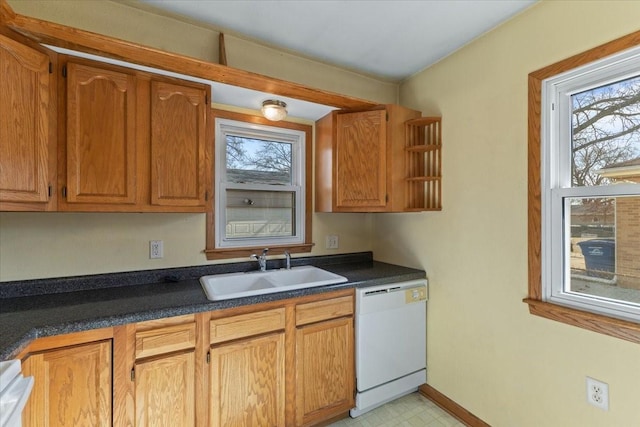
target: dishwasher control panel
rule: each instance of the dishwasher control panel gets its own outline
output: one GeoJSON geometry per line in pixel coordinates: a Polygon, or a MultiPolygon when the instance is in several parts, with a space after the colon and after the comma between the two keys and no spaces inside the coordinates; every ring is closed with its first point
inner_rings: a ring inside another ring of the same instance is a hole
{"type": "Polygon", "coordinates": [[[409,303],[427,300],[427,287],[416,287],[418,288],[405,289],[405,303],[409,303]]]}

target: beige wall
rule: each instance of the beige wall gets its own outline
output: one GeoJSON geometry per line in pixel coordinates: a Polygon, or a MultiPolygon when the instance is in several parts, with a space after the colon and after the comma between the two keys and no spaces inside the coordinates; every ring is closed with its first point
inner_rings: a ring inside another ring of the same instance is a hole
{"type": "MultiPolygon", "coordinates": [[[[203,251],[205,245],[205,214],[21,213],[0,213],[0,281],[4,281],[207,264],[203,251]],[[164,259],[149,260],[148,240],[164,240],[164,259]]],[[[218,32],[197,26],[114,2],[86,0],[82,1],[66,0],[46,1],[10,0],[9,4],[18,13],[93,31],[212,61],[217,55],[218,32]]],[[[323,89],[385,103],[396,102],[398,86],[265,47],[236,37],[226,37],[228,58],[230,65],[323,89]]],[[[372,216],[367,214],[313,214],[313,255],[355,252],[371,250],[372,216]],[[327,234],[339,235],[340,249],[326,250],[324,241],[327,234]]]]}
{"type": "Polygon", "coordinates": [[[429,114],[443,114],[443,212],[374,216],[374,254],[379,260],[425,267],[431,280],[428,319],[428,383],[495,427],[640,426],[640,345],[623,341],[530,315],[527,306],[521,302],[527,293],[527,74],[562,59],[631,32],[640,29],[640,2],[588,1],[544,1],[401,85],[401,103],[429,114]],[[586,375],[609,383],[610,409],[607,413],[586,404],[586,375]]]}
{"type": "MultiPolygon", "coordinates": [[[[147,214],[125,213],[0,213],[0,281],[43,278],[196,265],[207,263],[203,251],[205,247],[205,214],[147,214]],[[164,240],[164,259],[149,259],[149,240],[164,240]]],[[[371,216],[363,214],[316,214],[313,219],[314,255],[355,252],[371,250],[371,216]],[[328,234],[337,234],[340,239],[340,248],[336,250],[324,250],[324,237],[328,234]]]]}

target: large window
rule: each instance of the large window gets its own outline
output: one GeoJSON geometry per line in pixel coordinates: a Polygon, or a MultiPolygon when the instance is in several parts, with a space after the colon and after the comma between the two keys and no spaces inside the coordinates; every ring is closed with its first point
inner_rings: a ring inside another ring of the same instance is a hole
{"type": "Polygon", "coordinates": [[[609,44],[610,51],[600,56],[606,49],[594,50],[530,74],[530,110],[529,193],[530,207],[530,302],[532,311],[552,318],[640,342],[640,329],[632,325],[640,323],[640,49],[632,38],[625,47],[620,42],[609,44]],[[574,311],[565,311],[542,305],[537,302],[566,307],[574,311]],[[633,330],[630,337],[627,329],[633,330]]]}
{"type": "Polygon", "coordinates": [[[309,133],[306,126],[299,125],[267,122],[256,117],[231,113],[217,112],[215,119],[215,199],[211,226],[213,248],[209,248],[208,253],[231,251],[229,256],[240,255],[238,250],[263,248],[298,249],[307,243],[308,228],[308,175],[307,166],[309,133]]]}

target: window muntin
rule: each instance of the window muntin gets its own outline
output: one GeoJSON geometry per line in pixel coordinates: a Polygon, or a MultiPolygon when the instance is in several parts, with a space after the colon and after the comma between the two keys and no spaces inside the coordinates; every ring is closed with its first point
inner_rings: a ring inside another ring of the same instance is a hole
{"type": "Polygon", "coordinates": [[[216,188],[218,196],[215,203],[215,248],[238,248],[256,246],[299,244],[304,242],[305,178],[305,133],[301,131],[218,118],[216,122],[216,188]]]}
{"type": "Polygon", "coordinates": [[[635,49],[545,80],[542,85],[542,231],[543,235],[542,260],[543,300],[624,319],[640,322],[640,207],[638,203],[640,176],[640,49],[635,49]],[[604,268],[602,261],[607,258],[604,268]]]}

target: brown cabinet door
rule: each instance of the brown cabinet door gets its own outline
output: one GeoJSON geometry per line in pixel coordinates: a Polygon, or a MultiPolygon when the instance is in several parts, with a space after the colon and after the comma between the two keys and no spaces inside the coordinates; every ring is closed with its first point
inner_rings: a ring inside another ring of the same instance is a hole
{"type": "Polygon", "coordinates": [[[337,115],[337,128],[335,154],[336,210],[343,208],[370,208],[369,210],[384,210],[386,206],[387,191],[386,120],[386,110],[381,110],[341,114],[337,115]]]}
{"type": "Polygon", "coordinates": [[[239,341],[211,348],[210,375],[210,426],[260,427],[265,426],[285,426],[285,380],[284,331],[256,338],[239,341]]]}
{"type": "Polygon", "coordinates": [[[347,411],[354,406],[354,352],[353,319],[349,317],[321,322],[297,328],[296,335],[296,425],[301,426],[312,425],[347,411]]]}
{"type": "Polygon", "coordinates": [[[66,185],[67,189],[66,202],[71,203],[81,203],[132,204],[136,203],[136,143],[135,76],[120,72],[69,62],[67,66],[67,98],[66,185]]]}
{"type": "Polygon", "coordinates": [[[0,34],[0,209],[21,210],[15,206],[9,207],[5,203],[17,202],[22,203],[26,202],[45,203],[49,202],[49,184],[50,162],[56,160],[50,159],[49,148],[51,143],[49,130],[50,100],[49,90],[52,85],[49,70],[50,59],[47,55],[0,34]]]}
{"type": "Polygon", "coordinates": [[[206,173],[213,173],[206,170],[205,163],[206,129],[206,89],[198,88],[156,81],[151,81],[151,203],[155,205],[176,206],[205,206],[206,173]]]}
{"type": "Polygon", "coordinates": [[[24,376],[34,376],[34,386],[30,397],[23,413],[23,424],[27,427],[74,426],[107,426],[111,424],[112,399],[112,383],[111,340],[47,351],[31,355],[21,364],[24,376]]]}
{"type": "Polygon", "coordinates": [[[182,353],[166,355],[158,358],[136,362],[135,371],[135,413],[136,427],[151,426],[182,426],[186,427],[195,425],[195,351],[190,351],[182,353]]]}

